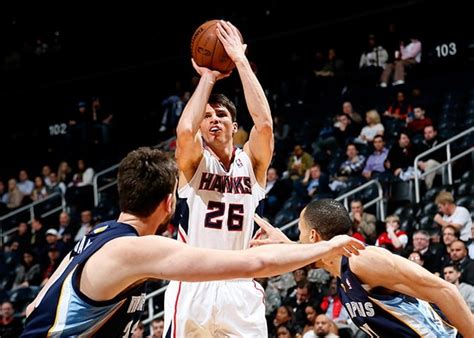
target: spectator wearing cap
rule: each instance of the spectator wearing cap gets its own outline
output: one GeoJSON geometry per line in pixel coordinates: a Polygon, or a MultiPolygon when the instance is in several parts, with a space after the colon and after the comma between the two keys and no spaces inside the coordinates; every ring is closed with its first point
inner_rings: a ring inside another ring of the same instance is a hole
{"type": "Polygon", "coordinates": [[[453,195],[449,192],[443,191],[438,194],[435,200],[435,203],[438,207],[439,213],[435,215],[434,220],[436,223],[440,225],[443,229],[449,224],[457,229],[460,233],[460,240],[467,242],[471,239],[472,233],[471,234],[472,221],[471,216],[468,210],[461,206],[456,206],[453,195]]]}
{"type": "Polygon", "coordinates": [[[41,262],[44,267],[50,262],[48,251],[53,248],[58,251],[61,259],[67,254],[65,245],[60,239],[59,232],[53,228],[49,228],[45,234],[47,243],[43,249],[40,256],[41,262]]]}

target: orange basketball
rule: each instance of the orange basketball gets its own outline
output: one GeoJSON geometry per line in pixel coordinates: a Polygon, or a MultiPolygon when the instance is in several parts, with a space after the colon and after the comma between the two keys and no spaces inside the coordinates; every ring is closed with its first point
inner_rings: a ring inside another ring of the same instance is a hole
{"type": "MultiPolygon", "coordinates": [[[[232,70],[236,66],[229,57],[217,36],[216,29],[216,23],[220,20],[211,20],[204,23],[196,29],[191,40],[191,54],[197,65],[222,72],[222,73],[226,73],[232,70]]],[[[243,39],[239,31],[240,38],[243,39]]]]}

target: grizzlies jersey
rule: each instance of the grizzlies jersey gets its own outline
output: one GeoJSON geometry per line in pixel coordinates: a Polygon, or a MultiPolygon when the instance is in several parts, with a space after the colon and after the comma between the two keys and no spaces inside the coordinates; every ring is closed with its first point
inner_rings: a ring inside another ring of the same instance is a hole
{"type": "Polygon", "coordinates": [[[201,161],[192,179],[177,192],[180,199],[177,215],[179,219],[178,240],[187,243],[192,246],[198,247],[231,250],[238,250],[248,248],[250,240],[255,232],[253,216],[259,204],[265,197],[265,190],[260,186],[255,177],[251,161],[247,154],[241,149],[235,148],[229,171],[225,170],[218,158],[205,148],[201,161]]]}
{"type": "Polygon", "coordinates": [[[27,319],[22,337],[77,337],[129,337],[134,328],[138,324],[145,301],[145,283],[141,283],[127,289],[113,299],[105,301],[95,301],[89,298],[79,290],[81,274],[85,264],[90,257],[106,243],[116,238],[126,236],[138,236],[136,231],[131,225],[110,221],[98,225],[75,246],[71,253],[71,260],[63,273],[50,287],[37,306],[27,319]]]}
{"type": "Polygon", "coordinates": [[[434,305],[422,300],[398,293],[388,294],[378,294],[366,291],[357,277],[351,272],[348,258],[343,256],[341,267],[341,276],[338,280],[338,293],[353,322],[357,326],[371,337],[422,337],[431,338],[438,337],[443,338],[456,337],[457,330],[447,322],[440,310],[434,305]]]}

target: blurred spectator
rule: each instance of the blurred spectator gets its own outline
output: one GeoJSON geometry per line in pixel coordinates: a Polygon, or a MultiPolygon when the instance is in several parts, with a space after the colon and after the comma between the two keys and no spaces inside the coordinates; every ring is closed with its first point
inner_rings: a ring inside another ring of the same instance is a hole
{"type": "Polygon", "coordinates": [[[399,217],[395,215],[391,215],[386,218],[386,231],[381,234],[378,238],[375,245],[381,247],[383,247],[394,253],[401,253],[403,249],[404,249],[408,242],[408,238],[407,233],[399,229],[400,225],[399,217]]]}
{"type": "Polygon", "coordinates": [[[92,185],[94,175],[94,171],[92,167],[88,167],[86,164],[85,160],[81,159],[79,159],[77,163],[77,170],[74,174],[72,178],[72,182],[69,183],[69,187],[82,187],[90,185],[92,185]]]}
{"type": "Polygon", "coordinates": [[[8,301],[4,301],[1,305],[1,310],[0,333],[0,337],[5,338],[18,338],[23,330],[23,325],[21,319],[17,317],[15,317],[15,313],[14,308],[12,303],[8,301]]]}
{"type": "Polygon", "coordinates": [[[321,172],[321,167],[317,164],[313,164],[311,168],[306,171],[305,176],[302,181],[303,186],[306,188],[307,197],[312,198],[317,195],[321,197],[329,193],[329,179],[326,174],[321,172]]]}
{"type": "Polygon", "coordinates": [[[443,272],[444,279],[449,282],[455,285],[458,289],[461,295],[466,302],[470,309],[474,315],[474,286],[469,284],[460,282],[461,273],[457,265],[448,265],[444,267],[443,272]]]}
{"type": "Polygon", "coordinates": [[[63,196],[66,192],[66,186],[64,182],[58,180],[58,176],[55,172],[51,172],[49,176],[50,186],[47,188],[48,194],[59,193],[63,196]]]}
{"type": "Polygon", "coordinates": [[[292,330],[288,327],[284,325],[279,325],[275,330],[275,337],[280,338],[291,338],[295,336],[292,334],[292,330]]]}
{"type": "Polygon", "coordinates": [[[362,154],[360,156],[356,145],[350,142],[347,146],[346,151],[347,159],[340,165],[336,175],[332,177],[332,181],[329,186],[332,191],[339,192],[346,189],[354,184],[356,184],[362,180],[360,175],[365,165],[365,158],[362,154]]]}
{"type": "Polygon", "coordinates": [[[362,129],[359,136],[354,140],[357,143],[365,144],[372,143],[375,137],[375,136],[379,135],[384,136],[384,127],[381,121],[380,115],[378,114],[377,110],[369,110],[366,114],[366,121],[367,125],[364,127],[362,129]]]}
{"type": "Polygon", "coordinates": [[[375,85],[380,77],[382,72],[385,68],[388,60],[388,53],[376,40],[375,35],[371,34],[368,37],[367,47],[365,48],[360,57],[359,66],[362,76],[362,83],[365,83],[375,85]]]}
{"type": "Polygon", "coordinates": [[[290,157],[288,161],[288,173],[289,177],[293,180],[299,180],[303,179],[306,172],[312,166],[314,161],[311,155],[303,150],[303,148],[300,144],[296,144],[294,148],[293,153],[290,157]]]}
{"type": "Polygon", "coordinates": [[[307,332],[314,331],[314,326],[316,318],[318,314],[317,311],[313,305],[307,305],[305,309],[306,316],[307,320],[307,323],[303,329],[302,333],[300,333],[304,336],[307,332]]]}
{"type": "Polygon", "coordinates": [[[6,205],[8,209],[14,209],[20,207],[22,203],[23,199],[23,194],[19,189],[17,186],[17,183],[15,179],[10,179],[8,182],[8,191],[6,201],[6,205]]]}
{"type": "Polygon", "coordinates": [[[34,188],[31,194],[31,200],[34,201],[38,201],[46,198],[48,195],[47,191],[46,186],[42,177],[41,176],[37,176],[34,180],[34,188]]]}
{"type": "MultiPolygon", "coordinates": [[[[448,225],[442,229],[442,240],[444,247],[442,250],[442,254],[440,259],[441,261],[441,266],[445,266],[450,260],[450,255],[449,253],[451,244],[456,241],[459,240],[459,236],[460,234],[454,226],[448,225]]],[[[442,273],[442,271],[439,272],[442,273]]]]}
{"type": "Polygon", "coordinates": [[[72,168],[70,166],[67,161],[61,161],[58,167],[57,174],[58,180],[66,185],[68,185],[71,181],[73,176],[72,172],[72,168]]]}
{"type": "Polygon", "coordinates": [[[151,338],[161,338],[163,337],[164,329],[164,320],[163,318],[159,318],[152,321],[151,325],[152,327],[152,331],[151,338]]]}
{"type": "Polygon", "coordinates": [[[410,137],[406,131],[402,131],[399,135],[398,141],[390,150],[385,163],[385,167],[391,171],[394,176],[404,181],[412,179],[414,175],[415,168],[413,168],[413,165],[416,154],[414,147],[411,143],[410,137]]]}
{"type": "Polygon", "coordinates": [[[428,232],[424,230],[417,230],[412,237],[412,244],[413,246],[407,249],[408,252],[415,251],[419,252],[422,256],[424,263],[424,267],[428,270],[433,273],[438,273],[440,270],[440,253],[431,248],[430,247],[430,236],[428,232]]]}
{"type": "Polygon", "coordinates": [[[136,327],[132,334],[132,338],[145,338],[144,335],[144,326],[142,322],[140,321],[136,327]]]}
{"type": "Polygon", "coordinates": [[[346,115],[350,118],[354,125],[356,129],[360,129],[362,122],[362,118],[360,114],[355,111],[351,102],[349,101],[344,101],[342,107],[342,113],[346,115]]]}
{"type": "Polygon", "coordinates": [[[269,217],[273,217],[282,207],[284,202],[290,197],[292,189],[292,183],[290,179],[280,179],[276,169],[272,167],[270,167],[267,172],[267,180],[265,189],[266,195],[264,211],[265,215],[269,217]]]}
{"type": "Polygon", "coordinates": [[[245,129],[243,125],[239,125],[239,127],[235,134],[233,136],[233,142],[234,146],[241,148],[244,146],[245,142],[247,142],[249,135],[249,134],[245,129]]]}
{"type": "Polygon", "coordinates": [[[340,337],[336,334],[331,332],[332,330],[332,324],[330,319],[326,315],[322,314],[321,314],[316,317],[314,331],[310,331],[306,333],[303,337],[304,338],[338,338],[340,337]]]}
{"type": "Polygon", "coordinates": [[[405,122],[408,116],[408,114],[412,112],[412,107],[411,105],[406,99],[404,92],[398,90],[396,100],[390,105],[384,113],[384,117],[385,116],[399,120],[405,122]]]}
{"type": "Polygon", "coordinates": [[[70,216],[67,212],[63,211],[64,212],[61,212],[59,216],[59,220],[58,233],[59,237],[63,237],[66,233],[71,233],[69,234],[75,235],[75,234],[77,230],[71,225],[71,221],[70,216]]]}
{"type": "Polygon", "coordinates": [[[471,260],[467,254],[467,249],[464,242],[460,241],[454,241],[450,247],[450,255],[451,261],[447,264],[454,264],[458,267],[461,274],[460,281],[467,283],[474,286],[474,260],[471,260]]]}
{"type": "Polygon", "coordinates": [[[31,241],[31,233],[29,229],[28,224],[25,222],[20,222],[18,225],[18,229],[16,233],[12,236],[12,238],[10,242],[14,242],[15,241],[19,243],[19,247],[22,252],[27,249],[29,249],[31,241]]]}
{"type": "Polygon", "coordinates": [[[15,280],[13,285],[13,289],[24,288],[31,286],[39,286],[42,280],[41,277],[41,271],[40,264],[37,263],[36,258],[33,253],[29,251],[25,251],[23,254],[23,258],[20,265],[16,269],[16,275],[15,280]]]}
{"type": "MultiPolygon", "coordinates": [[[[417,153],[420,154],[435,147],[442,142],[438,139],[437,129],[432,125],[424,126],[423,132],[424,138],[421,143],[417,147],[417,153]]],[[[429,154],[424,157],[426,161],[418,161],[418,168],[424,172],[436,167],[441,163],[445,161],[444,149],[440,149],[429,154]]],[[[439,168],[438,170],[432,172],[425,176],[425,184],[427,189],[431,188],[436,175],[441,175],[443,169],[439,168]]]]}
{"type": "Polygon", "coordinates": [[[385,147],[385,142],[383,137],[379,135],[376,135],[373,142],[374,151],[368,158],[364,169],[362,173],[363,176],[368,179],[372,178],[376,174],[385,172],[385,168],[384,164],[388,155],[389,151],[385,147]]]}
{"type": "Polygon", "coordinates": [[[164,132],[175,129],[177,125],[179,119],[186,103],[190,97],[190,92],[179,89],[179,93],[168,97],[164,99],[161,103],[163,113],[160,127],[159,132],[164,132]]]}
{"type": "Polygon", "coordinates": [[[79,241],[88,233],[89,233],[93,226],[92,219],[92,213],[90,210],[86,210],[81,212],[81,222],[78,230],[74,238],[74,242],[78,242],[79,241]]]}
{"type": "Polygon", "coordinates": [[[449,224],[457,229],[460,233],[460,239],[466,242],[470,240],[472,235],[471,231],[472,223],[471,215],[467,209],[461,206],[456,206],[453,195],[449,192],[445,191],[441,191],[438,195],[435,200],[435,204],[437,204],[440,213],[436,214],[433,220],[443,228],[449,224]]]}
{"type": "Polygon", "coordinates": [[[111,113],[107,112],[103,109],[100,97],[92,97],[91,107],[93,128],[96,131],[95,140],[96,143],[105,144],[110,144],[111,123],[112,125],[113,116],[111,113]]]}
{"type": "Polygon", "coordinates": [[[18,189],[21,191],[24,196],[30,196],[34,188],[34,184],[33,181],[29,180],[28,174],[26,170],[21,170],[19,173],[19,180],[17,184],[18,189]]]}
{"type": "Polygon", "coordinates": [[[355,199],[351,201],[351,219],[353,223],[353,232],[357,232],[362,235],[363,239],[366,243],[370,244],[374,244],[377,236],[376,229],[376,217],[373,215],[364,211],[363,204],[361,200],[355,199]]]}
{"type": "Polygon", "coordinates": [[[46,234],[45,236],[46,229],[44,228],[42,219],[36,216],[35,216],[32,221],[31,226],[32,230],[31,243],[31,248],[37,253],[39,253],[42,248],[46,245],[46,234]]]}
{"type": "Polygon", "coordinates": [[[44,165],[42,168],[41,175],[42,173],[42,177],[47,188],[51,185],[50,179],[50,175],[52,171],[51,172],[51,167],[48,165],[44,165]]]}
{"type": "Polygon", "coordinates": [[[277,328],[282,325],[285,326],[291,326],[291,324],[293,317],[293,313],[291,307],[281,305],[283,306],[278,307],[278,308],[272,322],[274,327],[275,332],[277,328]]]}
{"type": "Polygon", "coordinates": [[[91,113],[87,106],[87,102],[83,101],[79,101],[77,104],[77,109],[70,117],[68,123],[70,132],[69,134],[70,138],[70,142],[69,146],[77,144],[83,146],[87,146],[90,142],[91,138],[89,137],[91,129],[92,119],[91,113]]]}
{"type": "Polygon", "coordinates": [[[416,133],[422,133],[425,127],[430,126],[434,125],[433,124],[432,120],[428,117],[425,116],[425,109],[419,106],[414,106],[413,112],[414,114],[414,118],[408,117],[407,120],[407,127],[411,132],[416,133]]]}
{"type": "Polygon", "coordinates": [[[53,246],[48,249],[47,254],[48,258],[48,262],[45,266],[43,270],[41,286],[44,286],[48,281],[56,269],[58,268],[61,261],[60,254],[59,250],[54,246],[53,246]]]}
{"type": "Polygon", "coordinates": [[[330,281],[329,286],[328,295],[324,296],[320,304],[320,309],[330,320],[335,321],[337,325],[341,325],[343,326],[347,325],[350,318],[344,307],[343,303],[338,294],[337,289],[337,278],[333,277],[330,281]]]}
{"type": "Polygon", "coordinates": [[[408,260],[412,261],[417,264],[421,266],[425,265],[424,264],[423,256],[418,251],[414,251],[410,253],[408,257],[408,260]]]}
{"type": "Polygon", "coordinates": [[[284,304],[290,306],[292,310],[294,316],[293,320],[294,328],[297,330],[302,330],[306,324],[307,321],[306,316],[305,309],[307,305],[311,304],[313,299],[312,286],[309,282],[303,280],[297,283],[295,296],[289,296],[284,302],[284,304]]]}
{"type": "Polygon", "coordinates": [[[386,87],[393,72],[393,86],[405,84],[405,69],[411,67],[416,64],[421,62],[421,54],[422,46],[420,41],[417,38],[413,37],[410,39],[410,43],[405,46],[402,40],[400,43],[399,50],[395,52],[395,58],[394,63],[387,63],[385,68],[381,75],[380,80],[380,87],[386,87]]]}

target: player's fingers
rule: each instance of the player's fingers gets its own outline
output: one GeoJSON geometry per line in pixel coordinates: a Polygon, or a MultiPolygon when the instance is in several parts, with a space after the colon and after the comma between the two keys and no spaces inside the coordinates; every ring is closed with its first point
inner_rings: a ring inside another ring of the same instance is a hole
{"type": "Polygon", "coordinates": [[[219,32],[226,38],[230,37],[229,36],[230,28],[226,22],[221,20],[221,21],[216,24],[216,28],[217,27],[219,32]]]}
{"type": "Polygon", "coordinates": [[[265,231],[268,233],[269,232],[275,229],[274,228],[273,226],[272,226],[262,218],[259,215],[255,214],[254,217],[255,222],[265,231]]]}

